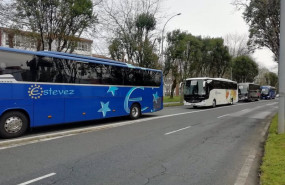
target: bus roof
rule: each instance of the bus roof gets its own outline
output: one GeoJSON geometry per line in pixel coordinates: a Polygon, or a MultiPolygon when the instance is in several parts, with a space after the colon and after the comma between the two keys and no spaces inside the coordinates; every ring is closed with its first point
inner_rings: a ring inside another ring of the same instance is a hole
{"type": "Polygon", "coordinates": [[[146,70],[157,71],[161,72],[161,70],[159,70],[147,68],[140,67],[125,63],[111,60],[98,58],[94,57],[81,56],[79,55],[65,53],[59,52],[38,51],[30,51],[12,48],[2,47],[0,45],[0,51],[5,51],[19,53],[28,54],[33,55],[50,57],[54,57],[58,58],[63,59],[75,60],[84,62],[101,64],[110,65],[116,66],[123,67],[138,69],[146,70]]]}
{"type": "Polygon", "coordinates": [[[263,86],[260,87],[262,88],[268,88],[277,89],[275,87],[267,85],[263,86]]]}
{"type": "Polygon", "coordinates": [[[203,77],[196,77],[194,78],[188,78],[185,80],[197,80],[201,79],[202,80],[214,80],[223,81],[237,83],[236,81],[228,80],[230,79],[221,78],[217,78],[203,77]]]}
{"type": "Polygon", "coordinates": [[[113,63],[117,64],[126,65],[126,63],[118,61],[108,59],[104,59],[95,57],[86,56],[73,54],[61,52],[53,51],[40,51],[40,52],[53,54],[58,55],[67,56],[79,58],[91,60],[101,61],[104,62],[113,63]]]}
{"type": "Polygon", "coordinates": [[[253,83],[248,83],[250,82],[246,83],[237,83],[240,85],[247,85],[251,84],[260,86],[260,85],[253,83]]]}

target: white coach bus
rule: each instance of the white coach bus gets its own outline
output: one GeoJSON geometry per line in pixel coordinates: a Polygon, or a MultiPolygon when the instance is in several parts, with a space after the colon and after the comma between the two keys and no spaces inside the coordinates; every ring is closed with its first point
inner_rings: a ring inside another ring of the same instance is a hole
{"type": "Polygon", "coordinates": [[[231,104],[238,102],[238,95],[237,82],[226,79],[220,78],[211,78],[204,77],[200,78],[188,78],[184,83],[184,105],[190,105],[194,107],[209,106],[216,107],[216,105],[231,104]]]}

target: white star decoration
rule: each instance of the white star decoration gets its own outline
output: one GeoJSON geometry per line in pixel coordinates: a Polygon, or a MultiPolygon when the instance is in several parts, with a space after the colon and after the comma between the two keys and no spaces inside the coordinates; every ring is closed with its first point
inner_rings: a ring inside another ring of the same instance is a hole
{"type": "Polygon", "coordinates": [[[115,95],[115,91],[119,89],[118,88],[114,86],[110,86],[107,92],[107,93],[111,92],[114,97],[115,95]]]}
{"type": "Polygon", "coordinates": [[[159,99],[158,93],[157,91],[154,95],[153,93],[153,101],[157,103],[158,97],[159,99]]]}
{"type": "Polygon", "coordinates": [[[101,104],[101,109],[98,110],[98,112],[102,112],[103,116],[104,117],[105,117],[107,112],[111,111],[111,109],[109,107],[109,102],[105,103],[104,102],[100,102],[101,104]]]}

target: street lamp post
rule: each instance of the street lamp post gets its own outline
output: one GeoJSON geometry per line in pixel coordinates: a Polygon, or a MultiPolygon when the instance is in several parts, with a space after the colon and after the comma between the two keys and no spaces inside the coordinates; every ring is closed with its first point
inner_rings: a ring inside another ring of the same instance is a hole
{"type": "Polygon", "coordinates": [[[285,121],[285,84],[284,86],[285,78],[284,70],[285,68],[285,51],[284,53],[285,45],[285,4],[285,0],[281,0],[281,8],[280,15],[281,13],[280,20],[280,36],[279,63],[278,69],[279,79],[279,96],[280,94],[279,101],[279,105],[278,124],[278,132],[279,134],[283,134],[284,133],[285,121]]]}
{"type": "Polygon", "coordinates": [[[161,57],[163,62],[163,55],[164,57],[163,49],[164,35],[164,31],[167,24],[170,20],[176,16],[182,15],[180,14],[182,13],[177,13],[179,14],[176,14],[169,18],[164,25],[162,32],[162,36],[161,47],[161,57]]]}

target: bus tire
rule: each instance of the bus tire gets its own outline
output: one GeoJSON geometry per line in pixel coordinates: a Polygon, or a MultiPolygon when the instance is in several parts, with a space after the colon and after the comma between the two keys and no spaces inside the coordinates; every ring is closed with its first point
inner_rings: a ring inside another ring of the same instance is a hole
{"type": "Polygon", "coordinates": [[[24,134],[26,131],[28,127],[28,123],[29,123],[27,116],[23,113],[19,111],[10,111],[8,112],[3,114],[0,120],[0,136],[7,139],[9,138],[13,138],[18,137],[24,134]]]}
{"type": "Polygon", "coordinates": [[[138,119],[141,115],[141,109],[139,104],[136,103],[132,105],[130,109],[130,118],[133,119],[138,119]]]}
{"type": "Polygon", "coordinates": [[[212,107],[215,108],[216,106],[216,100],[214,99],[212,103],[212,107]]]}

